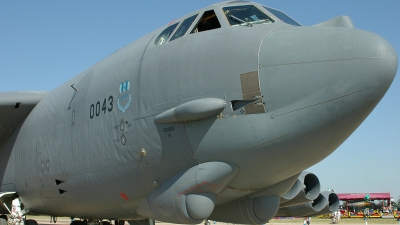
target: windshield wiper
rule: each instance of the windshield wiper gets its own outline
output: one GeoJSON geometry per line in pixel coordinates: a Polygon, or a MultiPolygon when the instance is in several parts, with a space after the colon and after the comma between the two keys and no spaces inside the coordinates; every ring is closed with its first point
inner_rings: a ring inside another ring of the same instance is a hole
{"type": "Polygon", "coordinates": [[[250,23],[239,18],[234,16],[231,14],[227,15],[233,20],[235,20],[239,22],[244,23],[249,27],[250,27],[254,26],[250,23]]]}

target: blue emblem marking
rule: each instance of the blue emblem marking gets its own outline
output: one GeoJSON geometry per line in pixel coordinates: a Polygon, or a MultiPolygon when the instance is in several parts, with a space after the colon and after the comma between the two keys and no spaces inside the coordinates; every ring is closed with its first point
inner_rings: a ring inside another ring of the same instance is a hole
{"type": "Polygon", "coordinates": [[[126,81],[122,83],[121,83],[119,87],[119,91],[120,93],[119,97],[117,101],[118,108],[121,112],[125,113],[126,109],[127,110],[131,103],[132,99],[132,94],[129,92],[128,92],[130,88],[130,81],[126,81]],[[128,101],[123,106],[121,102],[127,99],[128,97],[128,101]]]}

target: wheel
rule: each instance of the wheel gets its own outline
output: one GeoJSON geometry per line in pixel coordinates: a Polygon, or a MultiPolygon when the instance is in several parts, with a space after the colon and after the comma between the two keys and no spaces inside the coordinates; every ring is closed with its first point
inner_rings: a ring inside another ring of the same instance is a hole
{"type": "Polygon", "coordinates": [[[7,223],[8,219],[7,215],[0,215],[0,218],[4,219],[7,223]]]}
{"type": "Polygon", "coordinates": [[[86,225],[86,222],[85,221],[75,220],[71,222],[70,225],[86,225]]]}
{"type": "Polygon", "coordinates": [[[3,218],[0,218],[0,225],[7,225],[7,221],[3,218]]]}
{"type": "Polygon", "coordinates": [[[36,220],[28,219],[29,220],[25,220],[25,225],[38,225],[37,221],[36,220]]]}

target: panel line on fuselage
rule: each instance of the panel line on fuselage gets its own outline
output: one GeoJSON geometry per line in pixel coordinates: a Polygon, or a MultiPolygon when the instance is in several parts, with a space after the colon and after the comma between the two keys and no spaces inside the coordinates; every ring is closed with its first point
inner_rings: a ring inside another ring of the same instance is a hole
{"type": "MultiPolygon", "coordinates": [[[[251,146],[250,146],[246,148],[230,152],[225,154],[219,155],[216,157],[220,157],[230,155],[236,154],[246,150],[250,150],[249,149],[257,147],[264,144],[269,143],[284,137],[290,135],[290,133],[285,133],[287,134],[284,134],[280,136],[273,138],[261,143],[251,146]]],[[[212,159],[207,160],[210,161],[214,159],[212,159]]]]}
{"type": "Polygon", "coordinates": [[[292,65],[303,64],[317,63],[330,62],[342,61],[353,60],[370,59],[380,59],[381,57],[376,56],[374,57],[366,57],[350,58],[336,59],[324,60],[320,60],[304,62],[298,62],[290,63],[278,64],[262,66],[263,65],[258,66],[261,68],[264,68],[278,66],[292,65]]]}
{"type": "Polygon", "coordinates": [[[363,90],[364,89],[359,89],[359,90],[348,93],[334,98],[317,103],[307,106],[303,107],[293,110],[278,114],[270,116],[273,118],[287,114],[298,111],[312,107],[319,105],[336,100],[350,95],[354,94],[363,90]]]}

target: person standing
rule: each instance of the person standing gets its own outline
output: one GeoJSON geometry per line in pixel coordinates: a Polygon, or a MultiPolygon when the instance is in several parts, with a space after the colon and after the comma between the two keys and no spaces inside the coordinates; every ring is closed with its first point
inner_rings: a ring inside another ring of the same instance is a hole
{"type": "Polygon", "coordinates": [[[367,222],[369,215],[369,210],[366,208],[363,212],[364,222],[365,220],[365,225],[368,225],[368,222],[367,222]]]}

